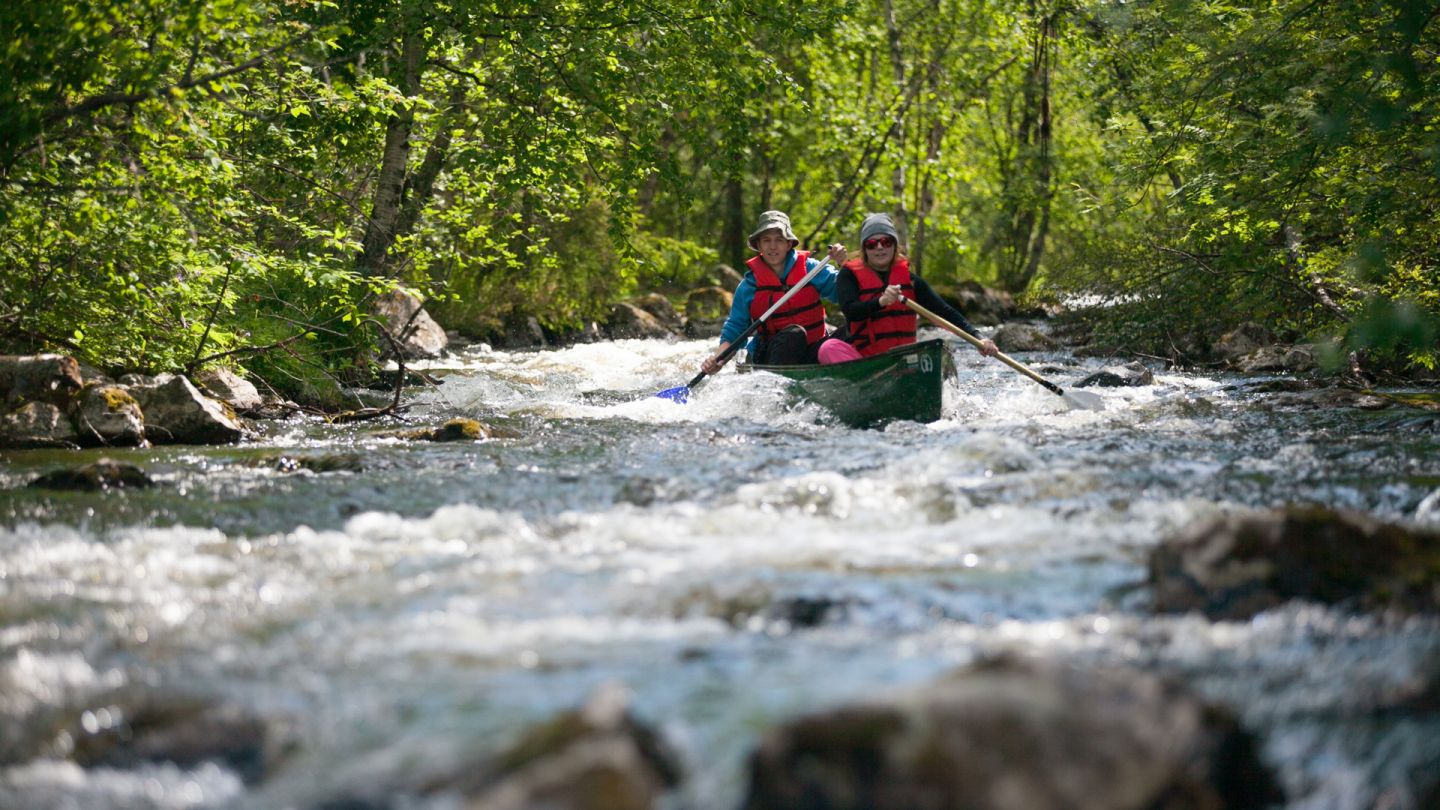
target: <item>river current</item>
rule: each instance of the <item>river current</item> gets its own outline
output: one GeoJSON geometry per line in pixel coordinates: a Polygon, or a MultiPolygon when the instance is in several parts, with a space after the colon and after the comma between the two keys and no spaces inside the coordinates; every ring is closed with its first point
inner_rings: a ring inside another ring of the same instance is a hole
{"type": "MultiPolygon", "coordinates": [[[[506,746],[526,727],[579,704],[600,685],[623,683],[637,713],[680,750],[687,774],[670,807],[730,810],[742,799],[744,758],[763,731],[798,714],[920,683],[990,654],[1014,649],[1080,661],[1128,664],[1176,677],[1238,714],[1279,776],[1293,810],[1409,809],[1418,776],[1440,769],[1440,712],[1386,708],[1440,678],[1440,620],[1358,614],[1297,602],[1241,623],[1149,614],[1143,584],[1148,551],[1178,528],[1222,512],[1306,502],[1363,510],[1389,520],[1440,521],[1426,499],[1440,490],[1440,432],[1413,412],[1285,407],[1249,378],[1158,372],[1153,386],[1101,390],[1103,411],[1072,410],[1041,387],[958,343],[942,421],[854,431],[792,397],[782,379],[724,371],[683,406],[649,395],[690,379],[710,342],[619,341],[532,352],[473,350],[434,366],[444,385],[412,393],[407,419],[419,426],[472,415],[497,431],[486,441],[436,444],[380,437],[396,425],[331,426],[304,420],[268,423],[263,438],[237,446],[0,453],[0,724],[20,729],[40,714],[124,687],[203,697],[275,719],[293,736],[293,749],[263,782],[250,786],[221,765],[83,769],[59,757],[0,762],[0,808],[308,808],[360,785],[388,786],[506,746]],[[162,485],[148,489],[75,494],[23,488],[39,473],[105,456],[140,465],[162,485]]],[[[1023,357],[1064,386],[1104,364],[1057,354],[1023,357]]]]}

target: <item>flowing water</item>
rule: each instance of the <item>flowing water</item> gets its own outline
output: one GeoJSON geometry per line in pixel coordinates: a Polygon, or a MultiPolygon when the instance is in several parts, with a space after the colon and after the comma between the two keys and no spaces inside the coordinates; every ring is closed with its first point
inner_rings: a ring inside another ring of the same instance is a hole
{"type": "MultiPolygon", "coordinates": [[[[525,727],[576,705],[601,684],[623,683],[637,712],[680,749],[688,774],[671,807],[729,810],[742,798],[744,756],[765,729],[803,712],[922,682],[991,653],[1019,649],[1081,661],[1131,664],[1179,677],[1255,729],[1296,810],[1416,806],[1410,787],[1440,767],[1440,713],[1403,706],[1440,679],[1440,622],[1432,618],[1363,616],[1297,603],[1240,623],[1148,615],[1142,583],[1147,552],[1174,529],[1227,510],[1307,502],[1366,510],[1387,519],[1437,520],[1426,498],[1440,487],[1440,432],[1416,412],[1283,408],[1242,380],[1161,372],[1152,386],[1101,390],[1103,411],[1075,411],[1035,384],[959,345],[943,421],[858,431],[832,424],[823,410],[792,400],[778,377],[723,373],[683,406],[647,395],[690,378],[709,342],[623,341],[536,352],[474,351],[446,364],[444,385],[416,395],[408,419],[429,426],[455,415],[475,416],[498,430],[488,441],[438,444],[379,437],[394,425],[335,427],[304,421],[269,423],[265,438],[239,446],[106,451],[145,468],[162,486],[98,494],[23,489],[39,472],[92,459],[100,452],[10,452],[0,471],[0,726],[23,728],[48,711],[87,706],[86,729],[115,721],[93,702],[122,688],[189,695],[243,707],[286,729],[294,748],[259,786],[218,765],[82,769],[59,758],[14,756],[0,768],[0,808],[308,807],[358,788],[409,784],[505,746],[525,727]],[[325,456],[319,473],[296,462],[325,456]]],[[[1027,357],[1064,385],[1101,364],[1056,355],[1027,357]]]]}

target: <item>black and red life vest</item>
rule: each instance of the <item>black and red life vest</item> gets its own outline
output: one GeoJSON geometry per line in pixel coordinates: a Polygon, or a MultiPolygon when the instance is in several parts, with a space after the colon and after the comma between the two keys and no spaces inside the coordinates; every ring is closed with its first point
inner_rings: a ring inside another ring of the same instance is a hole
{"type": "MultiPolygon", "coordinates": [[[[898,300],[866,319],[848,324],[850,343],[863,356],[871,356],[883,353],[893,348],[914,343],[916,339],[917,315],[898,300]]],[[[862,259],[854,259],[844,265],[852,272],[858,283],[860,301],[869,301],[878,298],[889,285],[899,285],[906,298],[914,298],[914,287],[906,259],[897,257],[891,264],[887,280],[883,281],[862,259]]]]}
{"type": "MultiPolygon", "coordinates": [[[[807,344],[815,344],[825,337],[825,315],[818,290],[812,284],[807,284],[756,331],[765,339],[788,326],[797,324],[805,328],[807,344]]],[[[755,277],[756,291],[751,303],[749,313],[752,320],[757,320],[781,297],[805,277],[809,252],[797,250],[795,260],[784,283],[759,254],[745,263],[755,277]]]]}

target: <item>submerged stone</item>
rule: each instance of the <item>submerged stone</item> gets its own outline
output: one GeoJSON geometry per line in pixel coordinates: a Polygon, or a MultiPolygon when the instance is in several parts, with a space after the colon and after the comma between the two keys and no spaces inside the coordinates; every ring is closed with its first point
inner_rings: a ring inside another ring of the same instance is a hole
{"type": "Polygon", "coordinates": [[[438,427],[412,430],[381,434],[381,438],[396,438],[414,441],[453,442],[460,441],[474,441],[491,438],[492,430],[473,418],[460,417],[449,420],[438,427]]]}
{"type": "Polygon", "coordinates": [[[1151,552],[1148,580],[1153,589],[1153,607],[1160,612],[1199,611],[1214,619],[1244,619],[1295,598],[1330,604],[1351,603],[1366,609],[1397,608],[1416,611],[1440,611],[1440,531],[1410,528],[1377,520],[1369,515],[1314,506],[1293,506],[1265,512],[1224,516],[1192,525],[1151,552]]]}
{"type": "Polygon", "coordinates": [[[1255,744],[1230,713],[1156,677],[1133,670],[1081,668],[1002,657],[914,690],[799,718],[769,732],[751,757],[746,810],[788,810],[801,807],[863,810],[1109,810],[1113,808],[1262,808],[1281,798],[1273,778],[1257,757],[1255,744]]]}
{"type": "Polygon", "coordinates": [[[1101,387],[1136,387],[1154,384],[1154,373],[1138,360],[1121,366],[1109,366],[1088,376],[1074,386],[1079,388],[1096,386],[1101,387]]]}
{"type": "Polygon", "coordinates": [[[74,469],[54,471],[43,475],[30,482],[28,487],[59,490],[92,491],[126,488],[143,488],[153,486],[156,482],[137,466],[121,463],[108,459],[101,459],[96,462],[74,469]]]}
{"type": "Polygon", "coordinates": [[[237,773],[246,783],[260,782],[279,753],[269,746],[270,731],[263,718],[233,706],[212,704],[194,699],[154,696],[129,704],[122,703],[85,711],[71,735],[75,742],[73,759],[86,768],[102,767],[130,769],[149,763],[169,762],[183,768],[192,768],[205,762],[215,762],[237,773]]]}
{"type": "Polygon", "coordinates": [[[1007,323],[995,331],[992,338],[999,349],[1007,353],[1022,352],[1052,351],[1059,345],[1040,329],[1029,325],[1014,323],[1007,323]]]}

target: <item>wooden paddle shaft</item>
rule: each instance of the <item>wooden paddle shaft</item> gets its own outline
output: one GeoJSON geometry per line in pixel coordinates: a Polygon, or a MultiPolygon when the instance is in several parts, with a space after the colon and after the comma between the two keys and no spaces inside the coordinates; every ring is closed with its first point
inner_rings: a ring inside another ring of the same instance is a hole
{"type": "MultiPolygon", "coordinates": [[[[827,255],[816,267],[810,270],[802,280],[792,287],[733,341],[716,357],[717,361],[723,364],[740,349],[744,342],[780,308],[820,273],[820,271],[830,263],[831,258],[827,255]]],[[[707,373],[702,370],[684,387],[689,388],[696,387],[705,377],[707,373]]]]}
{"type": "MultiPolygon", "coordinates": [[[[978,348],[983,345],[983,341],[966,332],[938,315],[910,299],[902,296],[902,300],[908,308],[922,315],[938,326],[959,336],[978,348]]],[[[1008,366],[1032,379],[1054,393],[1063,396],[1063,391],[1060,387],[1039,375],[1024,364],[1014,359],[1002,352],[997,352],[996,357],[1008,366]]]]}

